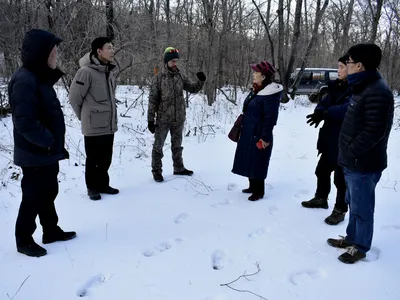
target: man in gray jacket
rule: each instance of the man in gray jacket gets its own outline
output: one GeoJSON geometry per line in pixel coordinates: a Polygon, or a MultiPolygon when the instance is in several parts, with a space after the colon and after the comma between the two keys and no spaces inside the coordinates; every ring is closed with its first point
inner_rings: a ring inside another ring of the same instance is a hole
{"type": "Polygon", "coordinates": [[[97,200],[101,199],[100,193],[111,194],[119,194],[117,189],[110,187],[108,171],[112,160],[114,134],[117,130],[117,111],[115,98],[116,80],[115,76],[116,70],[116,66],[111,63],[114,56],[114,50],[113,45],[110,39],[106,37],[99,37],[94,39],[91,46],[92,51],[81,58],[79,62],[80,68],[74,78],[70,89],[69,100],[74,111],[81,123],[84,137],[86,156],[86,164],[85,177],[88,194],[91,200],[97,200]]]}

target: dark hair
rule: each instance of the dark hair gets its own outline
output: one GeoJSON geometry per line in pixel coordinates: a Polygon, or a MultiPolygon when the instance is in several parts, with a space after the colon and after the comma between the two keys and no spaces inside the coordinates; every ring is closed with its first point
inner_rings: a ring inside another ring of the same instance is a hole
{"type": "Polygon", "coordinates": [[[91,44],[91,54],[97,57],[97,51],[98,49],[102,49],[104,45],[108,43],[112,43],[112,41],[110,38],[106,37],[98,37],[94,39],[91,44]]]}
{"type": "Polygon", "coordinates": [[[349,55],[346,54],[342,56],[337,60],[340,62],[346,65],[346,61],[349,59],[349,55]]]}
{"type": "Polygon", "coordinates": [[[347,51],[347,55],[352,58],[356,62],[361,62],[366,70],[373,70],[378,69],[381,62],[382,54],[380,47],[375,44],[371,43],[361,43],[353,46],[347,51]]]}

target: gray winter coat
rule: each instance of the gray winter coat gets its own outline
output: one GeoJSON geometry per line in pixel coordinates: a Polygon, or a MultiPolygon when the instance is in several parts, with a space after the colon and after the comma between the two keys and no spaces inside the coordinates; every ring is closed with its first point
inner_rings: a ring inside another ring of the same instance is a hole
{"type": "Polygon", "coordinates": [[[79,62],[80,68],[76,74],[70,87],[69,100],[72,107],[79,120],[81,121],[82,133],[86,136],[96,136],[116,133],[118,129],[117,124],[117,111],[115,99],[116,80],[115,76],[116,70],[116,66],[112,64],[102,65],[96,57],[87,53],[79,62]]]}

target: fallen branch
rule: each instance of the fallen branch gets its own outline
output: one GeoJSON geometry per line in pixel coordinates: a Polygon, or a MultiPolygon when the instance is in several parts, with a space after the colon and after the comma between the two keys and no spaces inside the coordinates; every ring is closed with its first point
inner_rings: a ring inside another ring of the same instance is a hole
{"type": "Polygon", "coordinates": [[[141,94],[136,98],[128,108],[124,114],[120,114],[121,117],[127,117],[126,115],[128,112],[133,106],[134,105],[135,105],[139,98],[142,97],[145,91],[143,90],[141,94]]]}
{"type": "Polygon", "coordinates": [[[258,274],[261,270],[258,263],[256,263],[257,269],[257,270],[255,273],[249,274],[246,275],[245,273],[234,280],[228,283],[220,284],[220,286],[225,286],[235,291],[245,293],[249,293],[260,298],[260,299],[267,300],[269,300],[268,299],[257,294],[248,290],[246,290],[236,289],[230,285],[238,281],[242,278],[244,278],[249,281],[249,278],[247,277],[253,276],[258,274]]]}
{"type": "Polygon", "coordinates": [[[236,101],[233,100],[229,98],[229,96],[220,88],[217,89],[220,91],[221,91],[221,93],[225,96],[226,100],[227,100],[233,104],[237,106],[237,105],[236,101]]]}

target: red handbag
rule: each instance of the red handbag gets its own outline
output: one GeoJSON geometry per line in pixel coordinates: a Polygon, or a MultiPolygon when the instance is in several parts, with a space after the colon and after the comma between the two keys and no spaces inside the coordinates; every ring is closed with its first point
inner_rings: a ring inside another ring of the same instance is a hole
{"type": "Polygon", "coordinates": [[[238,142],[238,141],[240,137],[242,125],[243,119],[244,117],[242,113],[241,115],[239,115],[233,126],[230,131],[228,135],[229,139],[233,141],[234,142],[238,142]]]}

